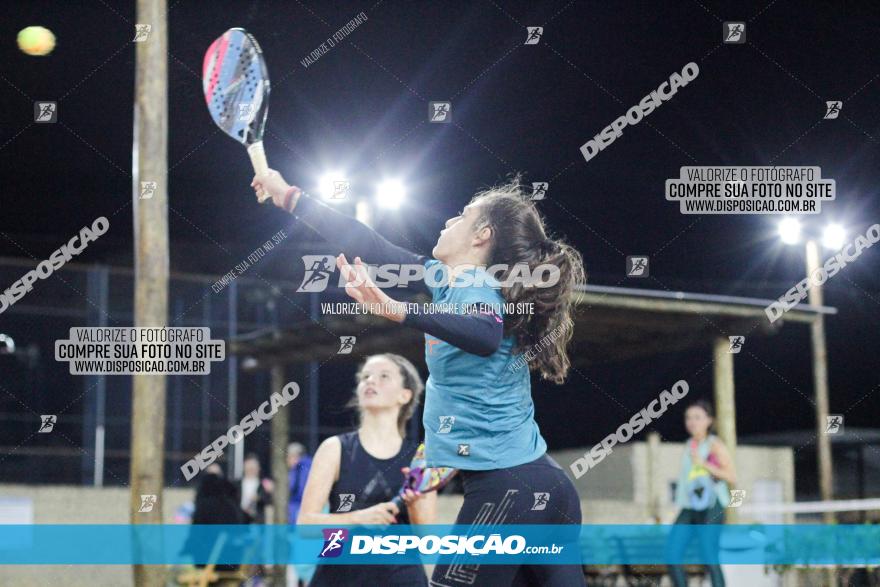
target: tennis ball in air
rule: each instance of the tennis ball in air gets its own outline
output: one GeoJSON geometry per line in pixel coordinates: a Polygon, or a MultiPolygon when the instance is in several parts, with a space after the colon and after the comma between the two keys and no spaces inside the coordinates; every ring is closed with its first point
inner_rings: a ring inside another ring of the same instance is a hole
{"type": "Polygon", "coordinates": [[[49,30],[40,26],[30,26],[23,29],[18,33],[17,40],[19,48],[26,54],[34,56],[44,56],[49,54],[55,47],[55,35],[49,30]]]}

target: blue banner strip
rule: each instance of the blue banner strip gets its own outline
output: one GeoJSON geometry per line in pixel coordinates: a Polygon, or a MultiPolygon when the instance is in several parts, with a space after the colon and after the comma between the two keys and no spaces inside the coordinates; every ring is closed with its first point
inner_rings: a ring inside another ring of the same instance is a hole
{"type": "Polygon", "coordinates": [[[511,525],[480,527],[445,525],[369,527],[178,525],[0,525],[0,564],[238,564],[577,564],[590,565],[647,564],[727,564],[880,565],[880,525],[803,525],[511,525]]]}

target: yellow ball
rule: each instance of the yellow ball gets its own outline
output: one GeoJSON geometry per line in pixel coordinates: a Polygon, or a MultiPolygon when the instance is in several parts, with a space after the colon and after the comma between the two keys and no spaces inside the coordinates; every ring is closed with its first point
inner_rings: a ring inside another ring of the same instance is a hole
{"type": "Polygon", "coordinates": [[[17,42],[20,50],[29,55],[36,56],[44,56],[49,54],[55,47],[55,35],[49,30],[40,26],[30,26],[21,30],[17,36],[17,42]]]}

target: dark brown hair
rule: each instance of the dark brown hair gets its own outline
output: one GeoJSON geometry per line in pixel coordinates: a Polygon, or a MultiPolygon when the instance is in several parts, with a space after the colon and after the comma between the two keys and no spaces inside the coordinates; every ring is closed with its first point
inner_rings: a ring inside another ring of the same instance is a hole
{"type": "Polygon", "coordinates": [[[712,421],[708,429],[710,431],[714,431],[715,425],[715,418],[714,409],[711,403],[704,399],[699,399],[689,403],[685,411],[693,407],[696,407],[702,409],[712,421]]]}
{"type": "Polygon", "coordinates": [[[543,378],[558,384],[565,381],[570,365],[566,348],[573,335],[573,304],[572,293],[576,285],[586,283],[586,278],[580,253],[562,240],[552,238],[547,235],[543,219],[521,182],[521,177],[518,173],[509,182],[478,192],[469,204],[478,206],[479,216],[474,226],[477,231],[488,225],[493,233],[487,265],[508,264],[507,270],[498,277],[503,284],[518,264],[528,265],[530,272],[543,263],[559,268],[559,279],[553,286],[541,287],[520,283],[501,287],[502,296],[507,303],[534,303],[534,312],[506,316],[505,331],[516,337],[515,353],[530,351],[534,356],[529,362],[529,370],[539,372],[543,378]]]}
{"type": "MultiPolygon", "coordinates": [[[[421,376],[415,366],[407,359],[400,355],[392,353],[382,353],[368,356],[359,366],[354,381],[359,382],[361,373],[369,359],[382,358],[390,361],[398,367],[402,380],[402,387],[411,390],[412,394],[410,400],[400,408],[397,422],[399,431],[402,437],[406,437],[406,424],[412,417],[420,401],[424,386],[421,376]]],[[[358,408],[358,400],[356,394],[346,405],[351,408],[358,408]]]]}

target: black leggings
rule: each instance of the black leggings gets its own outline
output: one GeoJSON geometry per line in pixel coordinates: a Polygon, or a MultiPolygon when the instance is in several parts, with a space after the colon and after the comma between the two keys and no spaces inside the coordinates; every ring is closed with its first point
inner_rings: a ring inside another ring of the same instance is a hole
{"type": "MultiPolygon", "coordinates": [[[[468,525],[521,524],[572,524],[571,539],[575,541],[569,548],[575,548],[582,521],[579,497],[574,486],[556,462],[546,455],[532,462],[506,469],[482,471],[460,471],[464,487],[464,502],[455,524],[468,525]],[[536,493],[549,494],[545,502],[536,493]]],[[[522,586],[579,587],[586,585],[582,565],[483,565],[469,564],[436,565],[430,585],[438,587],[484,586],[491,587],[522,586]]]]}

